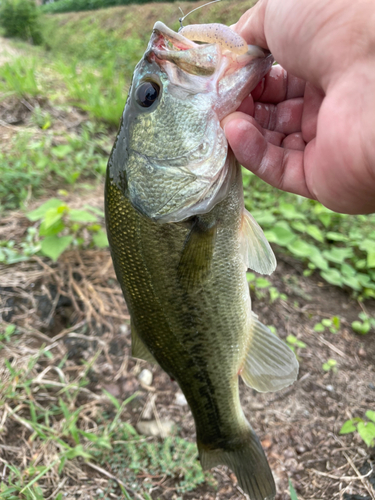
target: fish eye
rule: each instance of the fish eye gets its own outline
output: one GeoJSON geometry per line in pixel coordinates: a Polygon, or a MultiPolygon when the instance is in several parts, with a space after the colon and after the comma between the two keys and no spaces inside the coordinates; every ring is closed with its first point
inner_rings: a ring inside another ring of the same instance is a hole
{"type": "Polygon", "coordinates": [[[160,91],[160,87],[157,83],[149,81],[144,82],[137,88],[135,96],[137,102],[140,106],[148,108],[155,102],[159,95],[160,91]]]}

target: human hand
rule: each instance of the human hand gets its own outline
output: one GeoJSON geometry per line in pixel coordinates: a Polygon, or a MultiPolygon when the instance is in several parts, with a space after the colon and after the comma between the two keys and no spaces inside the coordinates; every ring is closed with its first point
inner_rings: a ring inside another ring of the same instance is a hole
{"type": "Polygon", "coordinates": [[[242,35],[248,43],[268,48],[283,67],[274,66],[264,80],[242,104],[238,111],[225,118],[222,124],[231,148],[241,164],[275,187],[318,200],[332,210],[345,213],[375,213],[375,5],[373,0],[332,0],[328,2],[324,0],[260,0],[255,6],[244,14],[233,29],[242,35]]]}

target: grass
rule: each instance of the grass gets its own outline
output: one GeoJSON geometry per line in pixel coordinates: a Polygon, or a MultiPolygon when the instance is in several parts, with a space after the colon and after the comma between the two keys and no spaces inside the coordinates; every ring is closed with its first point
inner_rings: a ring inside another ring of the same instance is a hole
{"type": "Polygon", "coordinates": [[[102,179],[106,168],[107,154],[103,150],[103,140],[95,136],[96,127],[88,122],[83,128],[80,135],[65,135],[61,138],[64,142],[60,144],[54,144],[54,135],[47,133],[36,137],[31,133],[26,132],[13,137],[5,150],[0,153],[0,169],[2,180],[0,187],[0,198],[2,210],[11,209],[26,208],[30,201],[41,195],[46,190],[57,190],[63,185],[73,186],[89,180],[102,179]]]}
{"type": "Polygon", "coordinates": [[[1,66],[0,67],[0,85],[1,99],[14,95],[20,98],[27,96],[35,97],[39,94],[41,90],[37,80],[36,59],[32,57],[28,58],[19,57],[14,59],[11,63],[7,63],[1,66]]]}
{"type": "Polygon", "coordinates": [[[90,356],[73,377],[65,344],[50,343],[37,349],[30,347],[30,339],[10,323],[0,333],[0,409],[2,416],[0,433],[8,438],[2,460],[4,467],[0,485],[1,498],[5,500],[21,499],[26,500],[37,500],[46,498],[55,490],[51,498],[60,499],[68,488],[63,486],[70,480],[78,481],[82,467],[88,479],[87,486],[90,491],[94,484],[98,497],[102,499],[133,497],[135,491],[147,500],[147,492],[154,484],[153,476],[163,475],[175,479],[175,491],[180,494],[193,489],[211,476],[202,472],[197,457],[196,445],[176,436],[170,436],[160,443],[157,439],[140,437],[128,420],[127,406],[138,396],[137,392],[121,402],[105,391],[101,395],[90,390],[92,373],[100,373],[104,359],[103,355],[104,343],[100,343],[97,349],[89,350],[90,356]],[[104,472],[111,481],[95,482],[95,472],[104,472]],[[139,481],[138,477],[146,474],[152,479],[148,482],[139,481]],[[12,361],[7,360],[11,351],[12,361]]]}

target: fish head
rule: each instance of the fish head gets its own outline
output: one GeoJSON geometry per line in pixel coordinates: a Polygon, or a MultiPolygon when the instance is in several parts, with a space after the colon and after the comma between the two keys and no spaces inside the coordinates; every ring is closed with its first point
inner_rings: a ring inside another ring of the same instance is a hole
{"type": "Polygon", "coordinates": [[[116,183],[137,210],[145,216],[159,222],[177,222],[198,214],[209,212],[226,194],[229,182],[227,155],[228,145],[219,121],[237,108],[243,99],[257,84],[269,69],[273,61],[272,56],[258,47],[250,47],[246,54],[238,55],[224,48],[218,43],[198,44],[171,30],[161,22],[156,22],[145,55],[135,69],[119,132],[109,162],[110,181],[116,183]]]}

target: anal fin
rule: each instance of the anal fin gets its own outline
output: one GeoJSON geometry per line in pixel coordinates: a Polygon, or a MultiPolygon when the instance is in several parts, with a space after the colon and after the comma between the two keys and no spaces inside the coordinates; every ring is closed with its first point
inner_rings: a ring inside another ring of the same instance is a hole
{"type": "Polygon", "coordinates": [[[241,233],[241,250],[246,268],[251,269],[261,274],[271,274],[276,268],[276,259],[272,249],[265,236],[261,228],[249,212],[243,207],[241,233]]]}
{"type": "Polygon", "coordinates": [[[260,392],[274,392],[290,385],[297,379],[299,366],[296,356],[290,348],[264,325],[258,320],[256,315],[252,312],[251,319],[251,341],[241,374],[245,384],[255,389],[260,392]]]}
{"type": "Polygon", "coordinates": [[[158,364],[157,362],[143,341],[139,336],[134,325],[133,321],[131,321],[131,341],[132,339],[131,353],[132,357],[146,361],[153,364],[158,364]]]}

